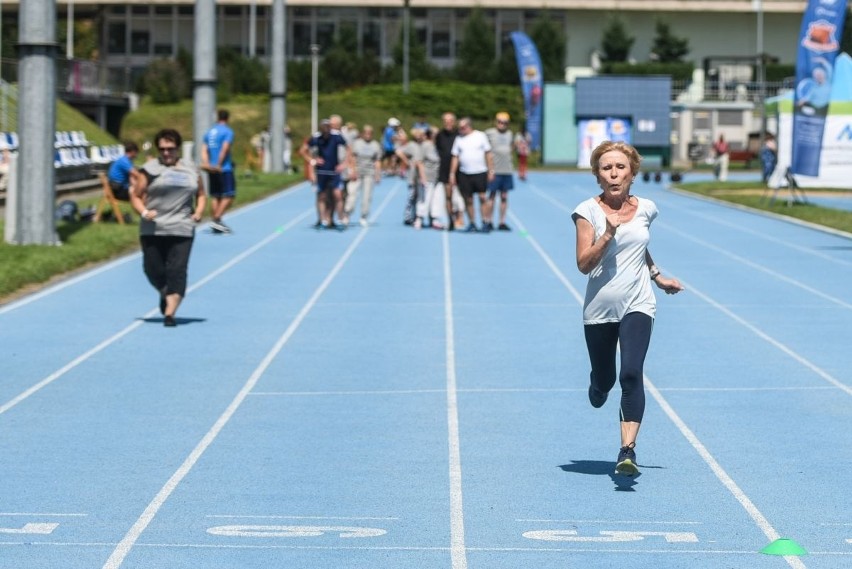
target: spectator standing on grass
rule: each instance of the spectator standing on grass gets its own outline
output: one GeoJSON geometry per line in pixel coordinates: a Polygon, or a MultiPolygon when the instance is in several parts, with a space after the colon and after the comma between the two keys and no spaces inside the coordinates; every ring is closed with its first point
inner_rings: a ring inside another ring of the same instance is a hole
{"type": "Polygon", "coordinates": [[[204,135],[201,154],[201,167],[209,173],[210,193],[212,205],[212,218],[210,226],[214,233],[230,233],[232,229],[223,222],[222,217],[232,204],[236,194],[236,186],[232,158],[232,149],[234,141],[234,133],[229,124],[229,112],[224,109],[220,109],[217,114],[217,123],[204,135]]]}
{"type": "Polygon", "coordinates": [[[713,147],[715,158],[714,172],[716,179],[723,182],[727,180],[730,156],[729,151],[729,146],[723,134],[720,134],[718,139],[713,145],[713,147]]]}
{"type": "Polygon", "coordinates": [[[576,262],[581,273],[588,275],[583,312],[584,333],[591,365],[588,395],[591,405],[596,408],[602,407],[617,378],[621,387],[619,411],[621,442],[615,469],[616,473],[631,476],[639,474],[635,451],[636,440],[645,409],[643,369],[656,311],[656,301],[651,283],[668,294],[675,294],[683,289],[677,279],[664,277],[656,266],[649,251],[650,227],[658,212],[656,205],[650,200],[631,195],[631,186],[639,171],[641,155],[628,143],[605,141],[592,151],[590,162],[601,193],[580,203],[571,215],[576,227],[576,262]],[[620,371],[616,376],[616,357],[620,350],[620,371]]]}
{"type": "Polygon", "coordinates": [[[194,238],[195,226],[202,220],[207,199],[203,182],[194,164],[180,159],[182,136],[174,129],[163,129],[155,135],[155,143],[159,156],[149,160],[138,170],[131,173],[133,190],[130,196],[131,204],[140,216],[140,238],[143,257],[144,272],[150,283],[159,292],[159,308],[164,317],[163,324],[167,327],[176,326],[175,314],[186,292],[188,262],[194,238]]]}
{"type": "Polygon", "coordinates": [[[459,134],[455,140],[451,151],[452,155],[452,160],[450,168],[449,182],[452,186],[457,184],[464,201],[469,223],[465,231],[470,232],[477,232],[474,204],[474,196],[478,196],[482,223],[482,231],[487,233],[490,229],[490,225],[486,222],[492,217],[487,197],[488,184],[494,180],[494,170],[492,150],[487,137],[483,132],[473,128],[472,121],[468,116],[459,120],[459,134]]]}
{"type": "Polygon", "coordinates": [[[513,134],[509,127],[510,115],[505,112],[498,112],[495,117],[495,126],[490,128],[485,131],[492,149],[494,169],[494,178],[489,184],[489,210],[492,214],[485,222],[488,226],[486,230],[490,231],[493,227],[493,212],[498,196],[500,201],[498,230],[505,231],[511,230],[506,221],[506,216],[508,208],[508,192],[514,189],[513,168],[512,154],[513,156],[514,138],[513,134]]]}
{"type": "Polygon", "coordinates": [[[364,125],[359,137],[354,140],[351,146],[351,150],[355,166],[355,174],[349,184],[344,210],[346,224],[355,208],[359,194],[363,191],[360,209],[360,226],[367,227],[371,205],[374,185],[380,182],[382,173],[381,164],[383,153],[381,145],[373,138],[374,130],[371,125],[364,125]]]}
{"type": "Polygon", "coordinates": [[[123,144],[125,153],[111,164],[107,174],[108,182],[115,197],[122,201],[129,201],[129,188],[132,173],[136,171],[134,161],[138,154],[139,149],[136,143],[131,141],[125,141],[123,144]]]}

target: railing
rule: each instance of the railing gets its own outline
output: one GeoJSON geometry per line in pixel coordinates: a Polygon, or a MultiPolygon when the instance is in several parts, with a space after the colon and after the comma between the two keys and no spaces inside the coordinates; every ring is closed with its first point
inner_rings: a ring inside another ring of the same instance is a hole
{"type": "Polygon", "coordinates": [[[762,90],[760,83],[753,81],[741,81],[724,83],[720,82],[706,82],[702,89],[689,81],[672,81],[672,101],[689,102],[709,101],[714,102],[724,101],[731,102],[746,102],[755,103],[783,93],[792,90],[794,83],[794,79],[790,78],[779,82],[765,82],[762,90]]]}
{"type": "MultiPolygon", "coordinates": [[[[111,68],[100,62],[91,60],[56,58],[56,64],[57,80],[56,85],[57,91],[84,97],[115,96],[123,96],[132,90],[127,73],[121,69],[111,68]]],[[[14,59],[3,58],[0,62],[0,75],[6,82],[14,84],[18,82],[18,61],[14,59]]]]}

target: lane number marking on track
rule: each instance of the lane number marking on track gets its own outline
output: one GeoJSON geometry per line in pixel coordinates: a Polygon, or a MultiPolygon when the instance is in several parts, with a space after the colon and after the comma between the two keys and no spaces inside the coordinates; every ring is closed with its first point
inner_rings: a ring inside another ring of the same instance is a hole
{"type": "Polygon", "coordinates": [[[356,538],[377,537],[387,533],[385,529],[347,526],[319,526],[297,525],[229,525],[207,528],[207,534],[232,537],[315,537],[330,534],[336,534],[340,538],[356,538]]]}

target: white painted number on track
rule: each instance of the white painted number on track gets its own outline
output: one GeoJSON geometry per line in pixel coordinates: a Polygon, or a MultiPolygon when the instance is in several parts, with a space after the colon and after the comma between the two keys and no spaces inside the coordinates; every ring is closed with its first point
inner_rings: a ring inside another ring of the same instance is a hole
{"type": "Polygon", "coordinates": [[[233,537],[314,537],[329,534],[336,534],[341,538],[356,538],[375,537],[387,534],[386,530],[374,528],[335,526],[295,526],[273,525],[230,525],[212,527],[207,530],[208,534],[233,537]]]}
{"type": "Polygon", "coordinates": [[[600,531],[600,536],[579,536],[577,530],[539,530],[526,532],[522,535],[529,539],[548,541],[583,542],[627,542],[640,541],[647,537],[661,536],[669,543],[693,543],[698,542],[697,536],[690,532],[665,532],[643,531],[600,531]]]}
{"type": "Polygon", "coordinates": [[[28,534],[49,535],[60,525],[58,523],[27,523],[21,528],[0,528],[0,534],[28,534]]]}

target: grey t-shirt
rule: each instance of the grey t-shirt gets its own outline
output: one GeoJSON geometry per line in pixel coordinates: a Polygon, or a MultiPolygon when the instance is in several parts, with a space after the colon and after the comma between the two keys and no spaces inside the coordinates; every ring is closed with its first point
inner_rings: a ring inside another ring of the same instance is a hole
{"type": "Polygon", "coordinates": [[[496,128],[490,128],[485,131],[492,149],[495,174],[512,174],[513,170],[512,155],[514,138],[511,129],[501,132],[496,128]]]}
{"type": "Polygon", "coordinates": [[[357,173],[359,177],[375,175],[375,163],[383,157],[383,151],[378,141],[374,140],[367,141],[361,138],[357,138],[352,144],[352,151],[355,160],[357,173]]]}
{"type": "Polygon", "coordinates": [[[151,159],[143,165],[140,171],[148,179],[147,194],[144,206],[150,210],[156,210],[157,214],[153,220],[142,219],[140,223],[140,234],[144,235],[193,237],[196,222],[192,219],[194,198],[198,190],[198,172],[193,163],[180,160],[173,166],[166,166],[160,163],[158,159],[151,159]]]}
{"type": "Polygon", "coordinates": [[[427,184],[433,184],[437,182],[438,178],[440,162],[440,157],[434,143],[430,140],[426,139],[421,145],[421,158],[423,162],[427,184]]]}

